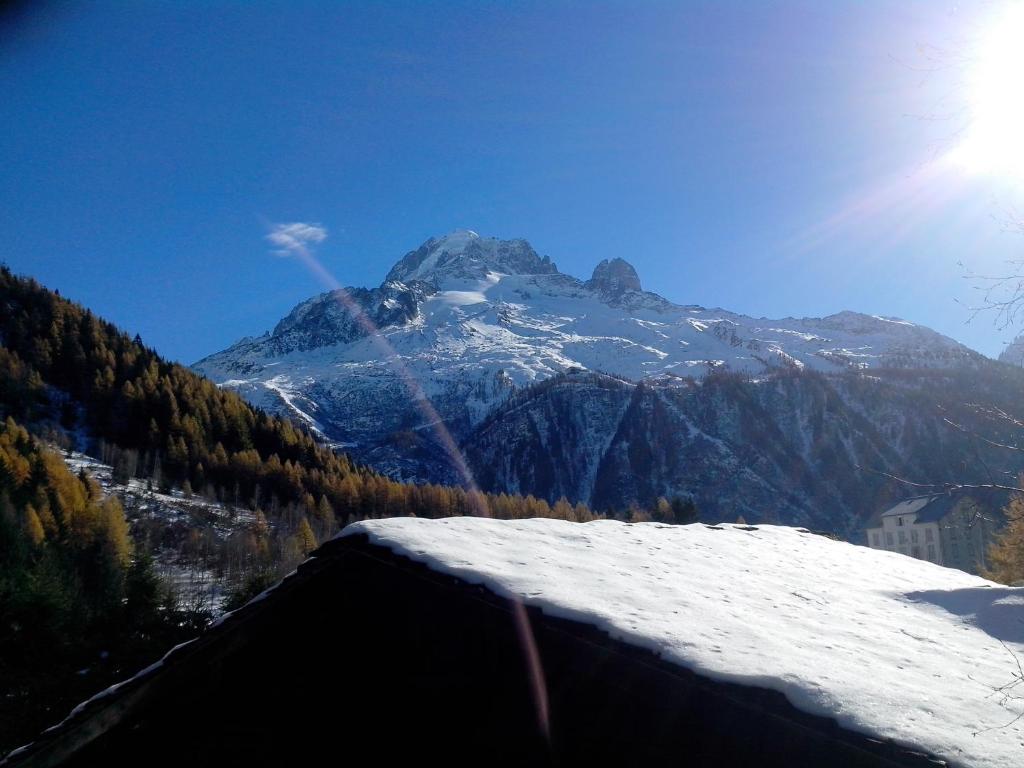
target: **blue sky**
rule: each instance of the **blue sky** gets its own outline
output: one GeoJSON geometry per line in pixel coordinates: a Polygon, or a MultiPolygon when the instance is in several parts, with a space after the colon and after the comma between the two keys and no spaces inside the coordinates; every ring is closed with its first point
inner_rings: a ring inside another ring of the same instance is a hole
{"type": "Polygon", "coordinates": [[[394,261],[429,237],[462,227],[498,237],[523,237],[571,274],[586,278],[599,260],[619,255],[636,265],[645,286],[679,302],[719,306],[758,316],[815,316],[851,309],[921,322],[992,355],[1014,336],[985,315],[966,325],[972,290],[964,269],[990,273],[1024,252],[1024,236],[1005,230],[1006,213],[1024,202],[1021,180],[935,168],[960,129],[957,116],[934,119],[963,107],[963,76],[955,66],[930,67],[929,46],[966,51],[994,3],[765,1],[754,3],[94,3],[26,10],[1,32],[8,39],[0,53],[0,259],[118,323],[173,358],[189,362],[272,327],[293,305],[323,288],[298,260],[274,256],[265,235],[278,222],[316,222],[329,232],[316,253],[343,285],[377,285],[394,261]]]}

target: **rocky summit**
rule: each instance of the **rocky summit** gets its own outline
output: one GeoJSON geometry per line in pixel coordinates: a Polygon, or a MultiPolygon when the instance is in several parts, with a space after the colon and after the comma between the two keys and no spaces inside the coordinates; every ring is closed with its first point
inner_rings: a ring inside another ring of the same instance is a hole
{"type": "Polygon", "coordinates": [[[488,488],[620,506],[662,495],[705,497],[716,508],[787,521],[840,520],[840,528],[855,524],[862,500],[844,497],[843,478],[827,477],[812,494],[808,480],[792,482],[880,455],[885,465],[914,453],[900,425],[921,415],[907,412],[906,384],[879,399],[894,375],[940,377],[997,365],[946,336],[904,320],[845,311],[822,318],[754,318],[726,310],[676,303],[644,289],[635,268],[621,258],[600,261],[587,281],[565,274],[523,239],[501,240],[459,230],[429,240],[399,259],[378,288],[351,288],[325,293],[300,304],[269,333],[245,339],[195,364],[194,368],[267,410],[292,415],[362,460],[394,476],[418,480],[467,482],[455,465],[464,460],[479,483],[488,488]],[[824,398],[825,412],[811,402],[824,398]],[[730,375],[739,383],[722,388],[730,375]],[[453,444],[464,458],[453,460],[453,444]]]}

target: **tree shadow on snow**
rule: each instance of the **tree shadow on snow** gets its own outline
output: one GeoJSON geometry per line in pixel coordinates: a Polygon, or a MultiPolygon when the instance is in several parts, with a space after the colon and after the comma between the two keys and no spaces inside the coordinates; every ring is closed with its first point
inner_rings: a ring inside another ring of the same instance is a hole
{"type": "Polygon", "coordinates": [[[994,638],[1006,642],[1024,643],[1024,588],[975,587],[952,590],[929,590],[905,593],[905,597],[913,602],[930,603],[962,618],[965,622],[977,627],[994,638]]]}

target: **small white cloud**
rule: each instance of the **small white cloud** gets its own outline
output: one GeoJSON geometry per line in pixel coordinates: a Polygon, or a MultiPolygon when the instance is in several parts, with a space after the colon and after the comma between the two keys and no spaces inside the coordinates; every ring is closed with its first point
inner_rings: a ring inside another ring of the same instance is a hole
{"type": "Polygon", "coordinates": [[[310,246],[323,242],[327,237],[327,229],[318,224],[301,222],[275,224],[265,238],[275,247],[274,254],[283,257],[298,255],[308,255],[310,246]]]}

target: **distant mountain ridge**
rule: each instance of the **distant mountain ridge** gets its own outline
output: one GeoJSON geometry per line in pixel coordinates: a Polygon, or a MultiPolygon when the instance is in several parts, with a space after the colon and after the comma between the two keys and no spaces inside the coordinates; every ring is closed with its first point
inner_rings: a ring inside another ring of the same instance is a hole
{"type": "Polygon", "coordinates": [[[949,338],[906,321],[845,311],[823,318],[768,320],[692,305],[680,306],[643,289],[635,269],[621,257],[600,262],[587,282],[561,273],[549,258],[539,256],[525,240],[486,239],[469,230],[458,230],[443,238],[432,238],[400,260],[376,289],[352,288],[325,293],[301,303],[269,333],[241,341],[193,366],[223,382],[244,373],[240,383],[261,385],[280,394],[258,371],[278,375],[283,362],[274,358],[291,356],[286,367],[298,371],[321,361],[377,363],[360,349],[346,348],[378,329],[410,364],[423,357],[432,360],[431,378],[444,377],[446,364],[475,363],[493,373],[502,368],[517,386],[574,368],[601,370],[637,380],[664,373],[701,377],[714,367],[754,373],[781,366],[831,371],[873,367],[937,367],[975,363],[981,356],[949,338]],[[317,352],[303,361],[293,353],[317,352]]]}
{"type": "Polygon", "coordinates": [[[999,361],[1018,367],[1024,367],[1024,334],[1021,334],[1005,347],[998,357],[999,361]]]}
{"type": "MultiPolygon", "coordinates": [[[[480,438],[476,431],[521,390],[552,378],[588,371],[663,388],[683,379],[699,382],[714,372],[728,371],[753,379],[785,373],[843,374],[856,372],[974,370],[993,364],[980,354],[932,330],[906,321],[845,311],[822,318],[757,319],[729,311],[674,303],[644,288],[635,268],[622,258],[601,261],[586,282],[560,272],[552,259],[538,254],[527,241],[486,238],[466,229],[430,239],[398,261],[377,289],[353,288],[322,294],[299,305],[268,334],[244,340],[195,364],[195,369],[264,408],[298,417],[369,464],[397,477],[451,481],[457,479],[430,435],[428,420],[416,399],[427,396],[473,465],[480,438]]],[[[491,488],[548,494],[521,478],[499,477],[492,474],[491,488]]],[[[572,495],[581,500],[600,500],[599,487],[617,483],[576,484],[572,495]]],[[[594,455],[582,474],[595,477],[600,466],[611,472],[607,457],[594,455]]],[[[690,487],[667,487],[664,491],[694,494],[701,477],[690,477],[690,487]]],[[[635,500],[625,491],[607,496],[617,504],[635,500]]]]}

